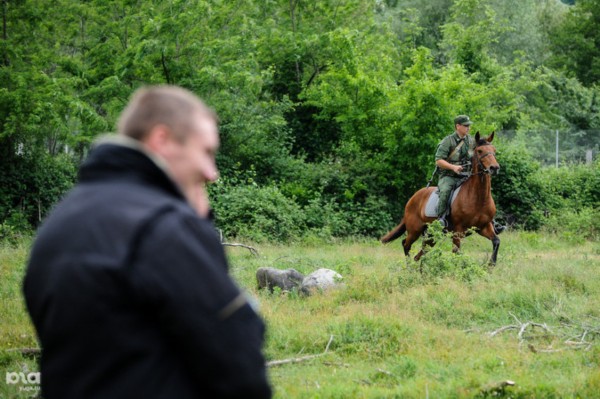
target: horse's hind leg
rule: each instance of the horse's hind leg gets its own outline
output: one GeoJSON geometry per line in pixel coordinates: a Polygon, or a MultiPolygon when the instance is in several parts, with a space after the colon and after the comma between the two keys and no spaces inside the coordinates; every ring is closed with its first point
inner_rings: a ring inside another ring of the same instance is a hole
{"type": "Polygon", "coordinates": [[[406,238],[402,241],[403,246],[405,255],[406,256],[408,257],[413,243],[418,239],[421,233],[413,231],[409,231],[407,234],[406,238]]]}

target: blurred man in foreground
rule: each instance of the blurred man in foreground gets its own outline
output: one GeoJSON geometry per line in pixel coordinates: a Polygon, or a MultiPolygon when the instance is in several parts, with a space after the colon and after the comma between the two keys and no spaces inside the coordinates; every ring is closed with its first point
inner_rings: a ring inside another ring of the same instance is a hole
{"type": "Polygon", "coordinates": [[[54,210],[40,229],[32,251],[24,284],[27,306],[37,331],[42,348],[42,395],[46,398],[269,398],[271,394],[261,351],[265,326],[229,276],[224,252],[212,224],[207,218],[209,206],[204,184],[219,177],[214,158],[219,145],[216,114],[191,93],[178,87],[160,86],[137,91],[119,119],[119,136],[99,141],[80,170],[79,183],[54,210]]]}

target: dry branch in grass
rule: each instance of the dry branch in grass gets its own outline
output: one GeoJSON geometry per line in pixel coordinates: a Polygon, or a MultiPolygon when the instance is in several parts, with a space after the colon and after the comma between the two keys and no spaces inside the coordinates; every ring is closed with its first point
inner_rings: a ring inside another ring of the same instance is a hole
{"type": "Polygon", "coordinates": [[[11,349],[7,349],[6,352],[18,352],[22,355],[26,357],[39,357],[41,354],[41,349],[39,348],[15,348],[11,349]]]}
{"type": "Polygon", "coordinates": [[[322,353],[318,354],[308,355],[300,357],[277,360],[270,361],[266,363],[266,366],[269,367],[277,366],[285,364],[302,362],[308,360],[316,358],[324,355],[328,353],[329,348],[334,336],[331,335],[325,349],[322,353]]]}
{"type": "Polygon", "coordinates": [[[240,247],[247,249],[255,256],[258,257],[259,255],[258,251],[254,248],[254,247],[243,244],[237,243],[226,243],[222,242],[222,244],[223,246],[240,247]]]}
{"type": "MultiPolygon", "coordinates": [[[[329,348],[333,340],[334,336],[332,334],[325,348],[324,352],[317,354],[309,355],[293,358],[278,360],[270,361],[266,363],[266,366],[269,367],[277,366],[285,364],[302,362],[308,360],[313,359],[325,355],[329,352],[329,348]]],[[[7,352],[19,352],[23,355],[30,356],[38,356],[42,351],[38,348],[17,348],[15,349],[8,349],[7,352]]]]}
{"type": "MultiPolygon", "coordinates": [[[[527,344],[528,349],[534,353],[554,353],[569,349],[580,349],[589,350],[593,343],[585,338],[591,336],[595,337],[600,335],[600,327],[595,327],[571,324],[563,324],[563,327],[583,329],[583,332],[575,335],[563,333],[555,333],[548,327],[546,323],[536,323],[531,321],[521,322],[513,313],[508,313],[514,318],[517,323],[509,325],[503,326],[486,334],[492,337],[509,330],[518,330],[517,336],[520,347],[528,338],[524,335],[528,329],[538,328],[543,330],[547,333],[542,337],[548,337],[557,339],[562,341],[565,346],[561,348],[552,348],[552,346],[545,348],[537,348],[531,343],[527,344]]],[[[537,336],[538,339],[543,336],[537,336]]]]}
{"type": "Polygon", "coordinates": [[[254,256],[258,257],[259,253],[257,249],[251,246],[245,244],[237,243],[227,243],[223,241],[224,237],[222,231],[218,228],[221,244],[224,246],[237,247],[241,247],[249,250],[254,256]]]}

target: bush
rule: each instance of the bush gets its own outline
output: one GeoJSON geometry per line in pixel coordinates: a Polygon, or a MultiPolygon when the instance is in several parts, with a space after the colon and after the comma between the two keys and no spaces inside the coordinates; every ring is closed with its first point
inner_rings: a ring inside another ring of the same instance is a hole
{"type": "Polygon", "coordinates": [[[452,244],[452,234],[443,232],[440,223],[434,223],[429,225],[427,233],[437,243],[432,247],[428,248],[421,260],[415,263],[414,267],[419,268],[423,276],[427,279],[437,280],[448,277],[467,282],[471,282],[487,274],[487,266],[479,263],[475,260],[461,252],[455,253],[451,252],[452,244]]]}
{"type": "Polygon", "coordinates": [[[8,218],[5,219],[4,222],[0,223],[0,242],[5,242],[14,245],[19,243],[22,239],[24,237],[31,233],[31,228],[24,214],[16,211],[13,211],[8,218]]]}
{"type": "Polygon", "coordinates": [[[277,241],[287,241],[309,235],[324,238],[356,236],[379,236],[393,224],[385,200],[372,196],[367,196],[365,200],[353,199],[340,203],[333,199],[325,199],[318,193],[304,206],[299,205],[295,198],[286,197],[277,187],[271,186],[261,187],[252,183],[239,185],[239,180],[235,178],[211,186],[211,197],[216,216],[217,227],[221,229],[226,236],[242,237],[258,241],[272,240],[277,241]],[[234,181],[238,184],[232,185],[228,182],[234,181]]]}
{"type": "Polygon", "coordinates": [[[597,208],[585,207],[579,210],[569,209],[561,209],[560,211],[552,212],[547,219],[544,228],[547,231],[561,235],[567,240],[579,243],[586,239],[591,240],[596,240],[600,239],[600,210],[597,208]]]}
{"type": "Polygon", "coordinates": [[[498,219],[503,220],[509,225],[520,226],[526,229],[534,230],[540,228],[544,221],[542,216],[545,209],[547,195],[543,185],[533,177],[541,168],[524,147],[505,145],[498,145],[497,158],[501,166],[499,175],[493,178],[492,185],[492,191],[498,210],[498,219]]]}
{"type": "Polygon", "coordinates": [[[54,205],[74,183],[76,178],[76,166],[74,161],[66,155],[52,156],[41,150],[19,155],[4,152],[3,167],[3,172],[0,176],[0,221],[5,227],[10,226],[12,230],[25,233],[38,225],[54,205]]]}
{"type": "Polygon", "coordinates": [[[275,240],[285,242],[299,237],[305,229],[305,219],[301,208],[292,200],[285,197],[275,186],[261,187],[253,185],[223,187],[213,190],[218,194],[213,196],[213,204],[216,215],[216,226],[221,229],[225,236],[242,237],[257,241],[275,240]]]}
{"type": "Polygon", "coordinates": [[[384,199],[371,196],[367,196],[365,200],[361,202],[347,200],[347,202],[340,204],[332,200],[326,201],[318,197],[310,203],[304,208],[308,227],[319,232],[325,232],[334,237],[361,236],[377,237],[390,228],[393,222],[390,214],[387,210],[388,206],[384,199]]]}
{"type": "Polygon", "coordinates": [[[600,161],[591,166],[583,164],[564,165],[558,168],[550,167],[540,169],[532,176],[538,185],[542,186],[546,195],[546,201],[549,209],[554,210],[564,209],[579,210],[588,207],[600,207],[600,161]]]}

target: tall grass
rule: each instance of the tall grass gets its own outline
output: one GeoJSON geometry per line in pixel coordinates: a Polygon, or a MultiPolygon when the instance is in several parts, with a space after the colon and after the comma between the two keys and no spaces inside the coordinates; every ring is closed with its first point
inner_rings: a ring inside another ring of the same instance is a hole
{"type": "MultiPolygon", "coordinates": [[[[363,240],[321,243],[311,240],[288,245],[260,245],[258,258],[242,248],[227,248],[233,276],[257,301],[268,326],[266,354],[269,361],[322,353],[333,335],[328,352],[310,360],[270,368],[270,376],[277,398],[462,398],[489,397],[534,398],[600,398],[600,245],[591,241],[564,241],[557,235],[520,232],[502,234],[498,265],[490,270],[485,266],[491,251],[490,242],[478,236],[466,238],[461,255],[450,255],[450,244],[445,242],[428,254],[421,266],[405,259],[399,242],[384,246],[375,241],[363,240]],[[322,267],[333,269],[344,276],[344,287],[305,298],[294,292],[270,294],[256,289],[255,270],[263,266],[296,269],[306,274],[322,267]],[[508,329],[490,337],[490,333],[508,325],[521,326],[528,321],[546,325],[549,331],[539,327],[529,327],[519,336],[519,330],[508,329]],[[515,386],[502,388],[500,382],[514,380],[515,386]],[[575,345],[585,332],[585,345],[575,345]]],[[[35,346],[35,339],[22,304],[20,286],[28,245],[26,241],[15,248],[2,247],[0,272],[2,333],[0,337],[0,371],[35,367],[30,360],[6,349],[35,346]]],[[[0,397],[10,397],[5,384],[0,384],[0,397]]]]}
{"type": "Polygon", "coordinates": [[[26,398],[35,396],[38,392],[25,390],[23,386],[16,384],[6,384],[6,372],[26,373],[37,370],[37,365],[33,358],[24,357],[19,349],[24,348],[34,348],[38,346],[36,341],[35,334],[26,311],[21,289],[23,276],[30,243],[30,239],[22,239],[15,242],[0,243],[0,398],[26,398]]]}
{"type": "Polygon", "coordinates": [[[462,255],[451,255],[449,242],[430,252],[420,273],[418,264],[405,260],[399,242],[386,246],[373,242],[348,242],[319,245],[263,246],[258,259],[238,248],[229,249],[235,277],[257,297],[269,326],[266,353],[269,359],[282,359],[322,353],[331,335],[333,339],[327,354],[309,361],[272,368],[270,374],[278,398],[314,398],[452,398],[493,397],[531,398],[600,397],[600,248],[596,242],[565,242],[553,235],[522,232],[503,234],[498,267],[488,271],[486,264],[491,251],[490,241],[474,236],[464,240],[462,255]],[[294,295],[272,295],[255,290],[254,272],[259,266],[292,267],[306,273],[321,267],[331,268],[344,276],[345,288],[305,298],[294,295]],[[521,325],[529,321],[547,325],[551,332],[530,326],[518,337],[519,330],[507,330],[490,337],[490,333],[504,326],[521,325]],[[567,340],[577,341],[586,329],[589,346],[581,347],[565,344],[567,340]],[[499,383],[508,380],[515,381],[515,386],[501,389],[499,383]]]}

